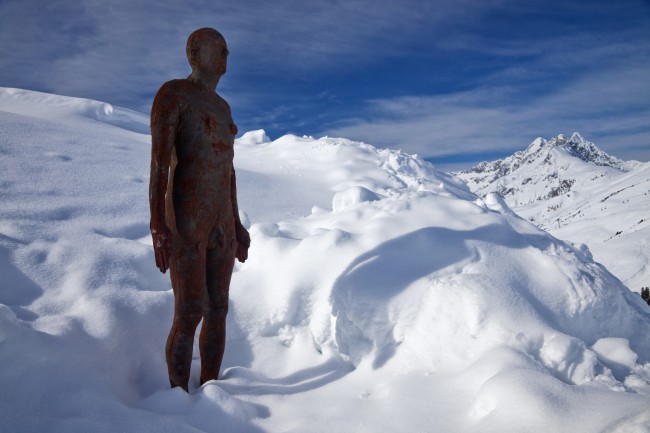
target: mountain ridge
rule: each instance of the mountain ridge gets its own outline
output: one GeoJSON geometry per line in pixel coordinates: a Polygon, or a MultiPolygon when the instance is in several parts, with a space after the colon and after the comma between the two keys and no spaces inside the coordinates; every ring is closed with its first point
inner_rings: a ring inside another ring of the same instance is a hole
{"type": "Polygon", "coordinates": [[[570,155],[580,159],[585,162],[591,162],[600,166],[607,166],[620,169],[622,171],[629,171],[641,163],[637,161],[624,161],[608,154],[604,151],[600,149],[593,143],[587,140],[579,132],[574,132],[568,139],[563,133],[549,140],[540,137],[536,138],[525,150],[516,152],[512,155],[505,158],[489,162],[484,161],[469,169],[455,172],[455,174],[482,173],[495,172],[495,177],[506,175],[516,170],[524,164],[543,152],[546,156],[552,149],[559,148],[566,150],[570,155]]]}
{"type": "Polygon", "coordinates": [[[465,181],[473,192],[482,195],[492,192],[500,194],[512,208],[536,201],[550,199],[578,188],[584,189],[602,177],[613,178],[623,173],[628,172],[641,165],[639,161],[624,161],[608,154],[576,132],[568,138],[561,134],[549,140],[540,137],[534,140],[525,150],[516,152],[508,157],[490,162],[482,162],[468,170],[451,173],[465,181]],[[589,176],[586,172],[593,172],[589,176]]]}

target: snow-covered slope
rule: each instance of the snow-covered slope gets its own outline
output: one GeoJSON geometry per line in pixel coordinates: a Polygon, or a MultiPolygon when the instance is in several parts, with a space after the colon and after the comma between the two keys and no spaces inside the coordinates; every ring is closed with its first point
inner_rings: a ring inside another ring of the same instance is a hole
{"type": "Polygon", "coordinates": [[[168,280],[154,266],[148,231],[147,181],[150,149],[145,117],[102,103],[4,88],[0,93],[0,363],[0,432],[135,432],[361,432],[434,431],[457,432],[557,432],[644,431],[650,428],[650,309],[604,268],[593,262],[587,249],[557,240],[511,212],[496,194],[479,200],[459,182],[416,157],[343,139],[284,137],[271,142],[262,131],[247,133],[235,144],[241,207],[247,217],[253,242],[249,261],[235,268],[232,285],[227,347],[222,380],[197,387],[198,358],[194,363],[189,395],[178,389],[168,389],[163,349],[174,303],[168,280]]]}
{"type": "Polygon", "coordinates": [[[525,206],[518,211],[522,216],[539,221],[544,228],[560,238],[587,244],[597,261],[601,262],[633,291],[639,292],[641,288],[650,285],[650,163],[646,163],[607,182],[579,192],[574,192],[575,199],[556,209],[551,208],[541,209],[534,206],[525,206]]]}
{"type": "Polygon", "coordinates": [[[575,132],[569,139],[562,135],[547,141],[541,138],[536,139],[527,149],[502,160],[480,164],[468,171],[456,173],[458,177],[466,181],[471,190],[480,195],[496,192],[503,196],[507,204],[520,215],[562,239],[587,244],[597,260],[603,263],[632,290],[637,291],[650,283],[650,165],[634,161],[625,162],[607,154],[575,132]]]}

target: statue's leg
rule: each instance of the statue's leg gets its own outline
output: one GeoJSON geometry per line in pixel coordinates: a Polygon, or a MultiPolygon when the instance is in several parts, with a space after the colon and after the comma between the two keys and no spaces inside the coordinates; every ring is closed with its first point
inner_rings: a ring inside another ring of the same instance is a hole
{"type": "Polygon", "coordinates": [[[228,299],[229,287],[235,259],[235,249],[234,230],[232,230],[233,235],[231,239],[222,239],[212,248],[208,248],[206,255],[206,269],[208,300],[200,335],[201,369],[200,384],[218,378],[224,352],[226,339],[226,318],[228,310],[228,299]]]}
{"type": "Polygon", "coordinates": [[[188,386],[192,357],[193,342],[196,329],[202,317],[206,300],[205,271],[205,241],[202,247],[200,242],[183,242],[178,235],[174,238],[174,255],[170,265],[170,272],[175,300],[174,318],[166,347],[166,354],[170,383],[172,387],[179,386],[188,392],[188,386]]]}

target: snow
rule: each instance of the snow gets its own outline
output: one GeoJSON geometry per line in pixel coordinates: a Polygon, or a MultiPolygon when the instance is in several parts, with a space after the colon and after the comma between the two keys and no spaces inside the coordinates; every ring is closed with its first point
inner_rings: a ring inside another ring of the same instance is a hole
{"type": "Polygon", "coordinates": [[[236,143],[236,164],[240,207],[253,241],[248,262],[236,265],[232,283],[227,346],[221,380],[198,386],[199,352],[195,349],[189,394],[169,388],[163,350],[172,315],[173,297],[167,277],[156,270],[148,230],[148,179],[150,146],[146,116],[98,102],[14,89],[0,90],[0,324],[0,430],[16,432],[197,432],[385,432],[408,431],[482,432],[650,432],[650,309],[581,246],[560,241],[515,214],[500,196],[475,197],[459,179],[438,171],[419,157],[343,139],[284,136],[272,141],[262,130],[245,133],[236,143]]]}
{"type": "Polygon", "coordinates": [[[650,164],[633,161],[624,162],[608,155],[575,132],[569,139],[562,135],[547,141],[540,138],[531,143],[526,150],[499,161],[483,163],[471,170],[458,174],[476,194],[486,194],[495,192],[504,196],[505,201],[516,213],[538,225],[560,239],[587,245],[597,261],[602,263],[632,290],[636,292],[650,284],[650,217],[650,164]]]}

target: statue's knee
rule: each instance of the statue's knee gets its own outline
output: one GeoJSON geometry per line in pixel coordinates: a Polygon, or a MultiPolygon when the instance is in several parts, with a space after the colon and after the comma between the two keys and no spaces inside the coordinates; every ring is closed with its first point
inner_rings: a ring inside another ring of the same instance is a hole
{"type": "Polygon", "coordinates": [[[228,313],[228,303],[226,302],[222,304],[217,306],[215,312],[218,317],[226,317],[228,313]]]}
{"type": "Polygon", "coordinates": [[[209,315],[216,319],[223,319],[227,316],[228,310],[228,302],[224,302],[222,303],[218,303],[214,305],[210,308],[210,311],[205,315],[209,315]]]}
{"type": "Polygon", "coordinates": [[[193,329],[197,327],[203,316],[203,312],[202,309],[198,308],[184,308],[178,316],[178,321],[182,326],[191,328],[193,329]]]}

